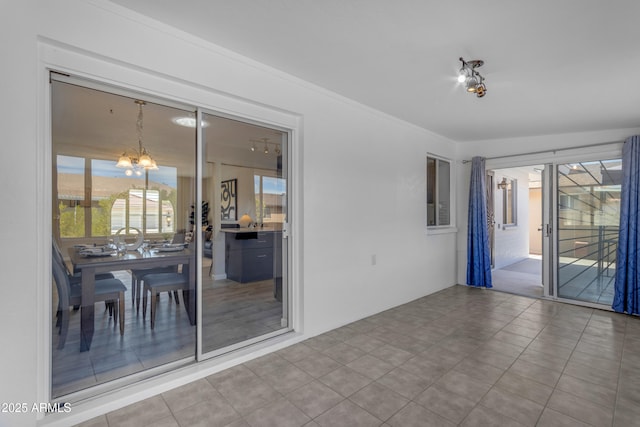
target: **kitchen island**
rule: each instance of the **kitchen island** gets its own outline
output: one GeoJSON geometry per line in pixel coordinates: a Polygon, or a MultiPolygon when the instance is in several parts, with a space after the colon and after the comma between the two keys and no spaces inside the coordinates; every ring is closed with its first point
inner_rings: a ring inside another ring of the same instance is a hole
{"type": "Polygon", "coordinates": [[[282,231],[279,229],[265,228],[222,228],[220,231],[225,233],[225,267],[227,279],[243,283],[272,279],[281,276],[281,265],[282,231]]]}

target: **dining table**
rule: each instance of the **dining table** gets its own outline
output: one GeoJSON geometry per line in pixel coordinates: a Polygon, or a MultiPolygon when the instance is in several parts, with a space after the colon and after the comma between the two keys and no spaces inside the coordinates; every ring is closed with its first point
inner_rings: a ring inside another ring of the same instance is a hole
{"type": "Polygon", "coordinates": [[[97,273],[138,269],[143,269],[181,265],[182,273],[188,276],[189,287],[183,291],[184,304],[191,325],[195,325],[196,320],[195,257],[195,252],[187,248],[181,250],[163,251],[159,248],[147,250],[134,250],[121,254],[114,252],[100,256],[94,253],[88,254],[77,248],[73,247],[68,250],[75,271],[81,271],[81,285],[82,289],[81,304],[80,348],[81,352],[90,350],[94,332],[95,308],[95,278],[97,273]]]}

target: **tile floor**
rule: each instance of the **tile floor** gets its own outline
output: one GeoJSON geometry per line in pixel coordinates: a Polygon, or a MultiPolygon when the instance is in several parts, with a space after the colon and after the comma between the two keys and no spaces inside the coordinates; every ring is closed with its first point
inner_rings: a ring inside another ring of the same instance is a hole
{"type": "Polygon", "coordinates": [[[542,258],[534,256],[501,268],[492,270],[492,282],[494,290],[511,293],[524,296],[538,298],[543,296],[542,277],[542,258]]]}
{"type": "Polygon", "coordinates": [[[458,285],[348,325],[81,424],[85,426],[291,426],[390,426],[399,427],[422,426],[640,426],[640,319],[604,311],[458,285]]]}

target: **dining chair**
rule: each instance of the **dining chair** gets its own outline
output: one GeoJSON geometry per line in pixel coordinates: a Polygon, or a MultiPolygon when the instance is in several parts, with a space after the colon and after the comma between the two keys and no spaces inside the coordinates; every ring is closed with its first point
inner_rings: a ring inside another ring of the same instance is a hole
{"type": "Polygon", "coordinates": [[[144,280],[143,299],[143,321],[146,317],[147,305],[147,293],[151,295],[150,307],[151,329],[155,328],[156,306],[158,299],[158,293],[166,291],[170,292],[173,291],[177,299],[178,290],[185,290],[188,286],[188,278],[185,274],[173,272],[175,273],[163,273],[146,275],[144,280]]]}
{"type": "MultiPolygon", "coordinates": [[[[72,285],[80,284],[82,279],[81,272],[72,272],[68,267],[63,257],[62,252],[55,238],[52,239],[53,245],[53,256],[57,258],[62,265],[63,265],[66,272],[72,285]]],[[[97,273],[96,276],[96,280],[111,279],[115,276],[111,273],[97,273]]]]}
{"type": "MultiPolygon", "coordinates": [[[[136,304],[136,313],[139,313],[140,305],[140,299],[142,291],[142,284],[146,279],[147,276],[152,274],[173,273],[177,272],[179,266],[175,265],[176,266],[160,267],[145,269],[131,269],[131,285],[132,305],[136,304]]],[[[178,298],[176,293],[175,298],[177,302],[178,298]]]]}
{"type": "MultiPolygon", "coordinates": [[[[178,272],[178,265],[174,266],[162,267],[143,269],[134,269],[130,270],[131,274],[131,286],[132,306],[136,304],[136,313],[139,313],[140,304],[141,284],[145,279],[145,276],[149,274],[169,273],[178,272]]],[[[173,236],[171,243],[174,244],[184,243],[185,239],[185,231],[178,231],[173,236]]],[[[178,295],[174,292],[174,297],[177,303],[179,303],[178,295]]]]}
{"type": "MultiPolygon", "coordinates": [[[[52,238],[53,248],[52,256],[64,267],[64,270],[69,279],[70,285],[73,288],[80,288],[82,279],[81,272],[77,272],[73,273],[68,267],[67,263],[65,262],[60,248],[55,238],[52,238]]],[[[111,273],[99,273],[95,276],[96,280],[113,279],[114,275],[111,273]]],[[[61,309],[59,300],[58,306],[56,326],[59,326],[61,309]]],[[[110,310],[110,314],[112,314],[112,304],[110,304],[105,301],[105,307],[110,310]]],[[[80,305],[74,305],[74,310],[78,309],[80,305]]]]}
{"type": "MultiPolygon", "coordinates": [[[[53,246],[52,271],[58,294],[58,321],[56,326],[59,326],[59,334],[58,349],[62,349],[65,345],[69,322],[69,311],[70,307],[81,305],[82,294],[82,290],[81,286],[72,286],[69,275],[68,275],[64,264],[57,255],[55,246],[53,246]]],[[[109,312],[114,318],[114,328],[116,324],[115,318],[118,317],[118,321],[120,325],[120,335],[124,335],[124,298],[126,287],[120,280],[113,278],[108,278],[95,281],[95,291],[94,298],[95,302],[103,301],[107,303],[112,303],[117,301],[118,305],[113,304],[113,310],[109,312]]]]}
{"type": "Polygon", "coordinates": [[[209,272],[209,276],[211,276],[213,265],[213,248],[212,231],[208,228],[209,231],[206,232],[206,235],[203,231],[203,256],[212,260],[211,261],[209,272]]]}

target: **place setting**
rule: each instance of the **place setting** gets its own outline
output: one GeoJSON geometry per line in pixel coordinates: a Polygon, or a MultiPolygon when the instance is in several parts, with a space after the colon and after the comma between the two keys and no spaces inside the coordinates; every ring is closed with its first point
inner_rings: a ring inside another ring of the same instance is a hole
{"type": "Polygon", "coordinates": [[[78,255],[85,257],[101,257],[112,256],[118,252],[113,248],[108,246],[93,246],[89,247],[87,246],[83,246],[78,248],[78,255]]]}

